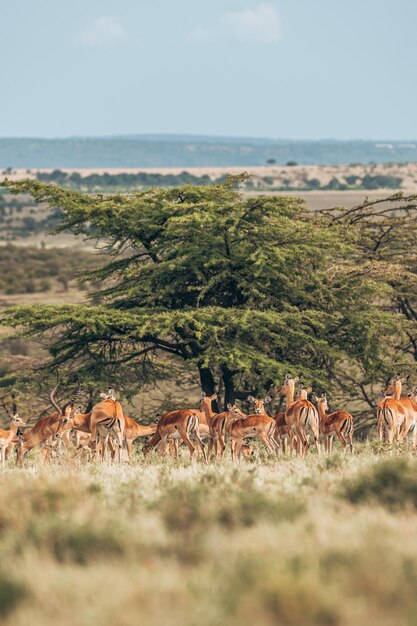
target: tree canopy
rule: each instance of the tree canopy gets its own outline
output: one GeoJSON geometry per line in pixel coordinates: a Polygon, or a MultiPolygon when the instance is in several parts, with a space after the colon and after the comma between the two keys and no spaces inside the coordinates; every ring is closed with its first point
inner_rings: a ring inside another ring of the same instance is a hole
{"type": "Polygon", "coordinates": [[[3,314],[3,323],[45,340],[52,357],[52,366],[67,366],[97,380],[110,380],[130,395],[159,378],[169,378],[172,359],[187,362],[198,371],[203,391],[212,393],[218,380],[225,389],[224,403],[267,387],[288,371],[299,372],[321,389],[330,385],[341,391],[359,387],[371,405],[366,385],[417,355],[417,346],[414,342],[417,302],[412,296],[415,285],[415,223],[416,197],[392,196],[386,205],[368,202],[352,211],[339,210],[312,212],[297,198],[274,196],[243,197],[238,188],[244,177],[232,177],[222,183],[198,187],[190,185],[169,189],[151,189],[130,194],[88,195],[37,181],[3,182],[12,193],[29,192],[36,200],[61,209],[64,217],[57,229],[92,239],[109,255],[106,265],[84,275],[97,286],[89,305],[13,307],[3,314]]]}

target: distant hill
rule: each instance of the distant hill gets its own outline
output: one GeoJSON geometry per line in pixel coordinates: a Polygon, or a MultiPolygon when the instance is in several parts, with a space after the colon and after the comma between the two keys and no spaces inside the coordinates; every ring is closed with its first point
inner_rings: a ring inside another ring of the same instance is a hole
{"type": "Polygon", "coordinates": [[[253,166],[262,165],[273,158],[279,166],[291,161],[306,165],[329,164],[408,162],[417,162],[417,142],[340,141],[336,140],[304,141],[170,135],[141,135],[135,136],[51,139],[21,138],[0,138],[0,168],[83,168],[162,167],[253,166]]]}

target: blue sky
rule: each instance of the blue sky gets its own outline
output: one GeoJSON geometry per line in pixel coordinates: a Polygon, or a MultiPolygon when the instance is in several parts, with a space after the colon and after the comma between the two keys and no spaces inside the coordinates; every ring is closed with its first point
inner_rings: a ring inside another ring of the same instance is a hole
{"type": "Polygon", "coordinates": [[[0,0],[0,47],[1,69],[0,136],[52,137],[154,133],[172,133],[305,139],[332,138],[417,139],[417,4],[416,0],[137,0],[0,0]]]}

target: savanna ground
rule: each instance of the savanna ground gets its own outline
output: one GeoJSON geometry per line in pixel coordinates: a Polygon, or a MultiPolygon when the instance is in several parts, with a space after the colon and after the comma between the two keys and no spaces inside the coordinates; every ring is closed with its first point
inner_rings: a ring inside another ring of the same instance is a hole
{"type": "Polygon", "coordinates": [[[417,624],[417,461],[413,457],[380,456],[372,443],[357,444],[355,456],[343,456],[338,450],[330,457],[309,454],[307,458],[266,458],[260,449],[252,462],[189,463],[185,455],[177,461],[151,456],[144,459],[138,447],[134,461],[117,466],[96,464],[82,465],[61,459],[42,469],[32,455],[22,471],[10,462],[1,476],[0,505],[0,617],[5,625],[124,625],[143,624],[202,625],[344,625],[377,624],[381,626],[417,624]]]}

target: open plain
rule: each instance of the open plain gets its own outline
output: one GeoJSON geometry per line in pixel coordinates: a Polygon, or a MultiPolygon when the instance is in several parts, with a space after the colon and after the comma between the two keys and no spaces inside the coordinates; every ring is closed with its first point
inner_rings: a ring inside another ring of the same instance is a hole
{"type": "Polygon", "coordinates": [[[101,625],[169,624],[174,626],[217,625],[356,626],[363,623],[384,626],[414,625],[417,618],[416,578],[417,574],[417,461],[404,456],[391,458],[378,455],[370,443],[357,445],[356,455],[321,457],[267,459],[259,449],[252,462],[223,462],[209,466],[182,458],[177,461],[150,456],[144,460],[139,450],[130,464],[81,466],[75,460],[55,459],[48,469],[42,469],[31,459],[23,471],[10,466],[3,474],[0,495],[0,617],[4,626],[101,625]]]}

